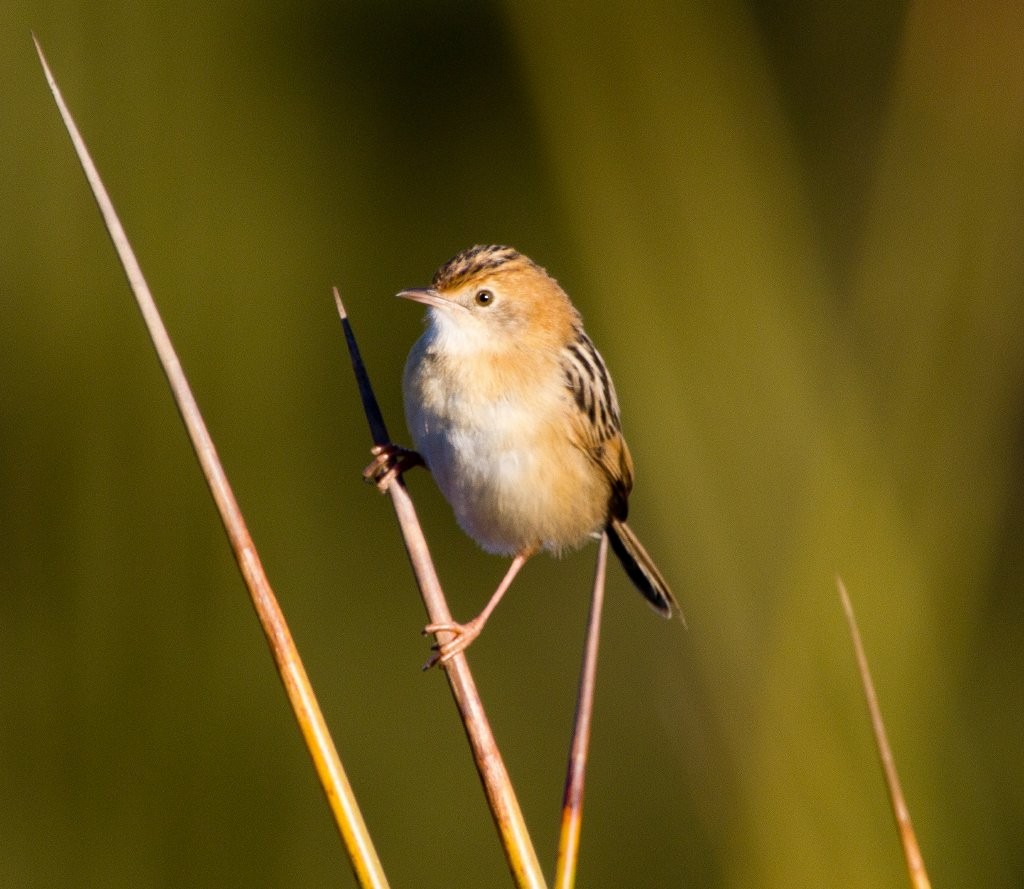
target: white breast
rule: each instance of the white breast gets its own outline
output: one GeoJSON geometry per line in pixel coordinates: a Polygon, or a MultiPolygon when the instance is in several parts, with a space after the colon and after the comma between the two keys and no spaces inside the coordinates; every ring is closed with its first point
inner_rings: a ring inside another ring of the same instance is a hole
{"type": "Polygon", "coordinates": [[[414,441],[464,531],[490,552],[511,555],[536,544],[556,551],[583,542],[606,518],[601,508],[596,515],[580,514],[567,500],[593,477],[593,468],[583,453],[570,445],[564,433],[569,396],[559,376],[523,390],[514,376],[497,385],[483,385],[479,354],[470,361],[458,359],[442,368],[429,352],[429,333],[411,351],[405,374],[405,407],[407,422],[414,441]]]}

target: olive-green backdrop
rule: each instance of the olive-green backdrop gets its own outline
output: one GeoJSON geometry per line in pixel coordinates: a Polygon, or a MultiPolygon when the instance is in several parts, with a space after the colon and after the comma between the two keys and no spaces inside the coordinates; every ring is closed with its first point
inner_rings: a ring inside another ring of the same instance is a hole
{"type": "MultiPolygon", "coordinates": [[[[404,441],[399,382],[404,355],[420,329],[420,309],[390,297],[472,242],[512,243],[549,268],[573,295],[615,376],[638,473],[632,521],[677,589],[690,629],[652,616],[617,568],[611,572],[579,885],[597,887],[891,887],[906,881],[833,583],[841,572],[855,601],[923,851],[936,886],[1021,887],[1024,873],[1024,11],[1007,1],[837,4],[797,0],[643,4],[516,2],[4,2],[0,7],[0,879],[2,887],[301,887],[354,885],[212,507],[137,313],[42,78],[29,35],[36,31],[132,237],[302,651],[394,887],[502,887],[510,883],[441,674],[421,674],[423,616],[387,502],[358,479],[369,445],[328,289],[341,286],[395,437],[404,441]]],[[[534,560],[469,656],[549,873],[594,547],[560,561],[534,560]]],[[[410,480],[456,614],[473,615],[506,567],[463,538],[425,472],[410,480]]]]}

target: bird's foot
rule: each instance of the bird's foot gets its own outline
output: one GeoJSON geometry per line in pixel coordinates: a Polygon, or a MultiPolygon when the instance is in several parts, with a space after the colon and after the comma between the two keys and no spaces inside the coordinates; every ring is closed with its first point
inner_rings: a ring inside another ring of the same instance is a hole
{"type": "Polygon", "coordinates": [[[475,619],[463,624],[453,621],[427,625],[422,631],[424,635],[435,634],[439,632],[447,632],[453,634],[452,638],[443,643],[437,642],[432,647],[434,653],[422,668],[426,670],[438,664],[446,664],[457,654],[463,652],[480,634],[485,622],[475,619]]]}
{"type": "Polygon", "coordinates": [[[374,459],[363,471],[363,476],[366,481],[373,481],[381,492],[385,492],[390,484],[399,476],[412,467],[425,465],[422,457],[418,452],[393,444],[389,443],[382,445],[376,445],[371,449],[374,459]]]}

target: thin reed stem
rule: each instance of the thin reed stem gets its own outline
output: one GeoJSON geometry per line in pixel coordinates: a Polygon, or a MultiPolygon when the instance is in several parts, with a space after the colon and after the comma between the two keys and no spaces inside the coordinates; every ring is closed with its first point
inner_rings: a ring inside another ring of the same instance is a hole
{"type": "Polygon", "coordinates": [[[601,621],[605,589],[608,537],[606,532],[601,537],[598,549],[592,597],[587,626],[572,738],[566,773],[554,889],[573,889],[577,870],[582,822],[583,801],[594,701],[601,621]]]}
{"type": "Polygon", "coordinates": [[[837,575],[837,585],[847,620],[878,752],[911,883],[913,889],[932,889],[903,793],[890,744],[851,602],[844,583],[837,575]]]}
{"type": "MultiPolygon", "coordinates": [[[[511,872],[519,889],[543,889],[546,884],[509,776],[488,721],[464,653],[458,653],[442,665],[462,720],[471,749],[511,872]]],[[[393,504],[413,571],[431,623],[450,623],[452,619],[412,502],[401,475],[397,473],[385,486],[393,504]]],[[[334,296],[372,438],[376,445],[389,444],[387,430],[363,363],[353,331],[339,293],[335,287],[334,296]]]]}
{"type": "Polygon", "coordinates": [[[32,36],[51,90],[132,289],[214,499],[294,713],[360,886],[370,889],[387,889],[388,883],[293,640],[263,568],[215,448],[133,250],[102,181],[52,75],[38,41],[32,36]]]}

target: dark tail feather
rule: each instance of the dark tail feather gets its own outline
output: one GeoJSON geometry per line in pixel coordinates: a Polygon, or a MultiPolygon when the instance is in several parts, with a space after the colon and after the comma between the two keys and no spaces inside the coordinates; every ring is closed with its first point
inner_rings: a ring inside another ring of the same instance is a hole
{"type": "Polygon", "coordinates": [[[643,546],[626,523],[617,519],[612,519],[606,529],[611,547],[621,562],[628,576],[649,602],[654,609],[667,618],[671,617],[674,609],[678,609],[678,605],[666,581],[643,546]]]}

